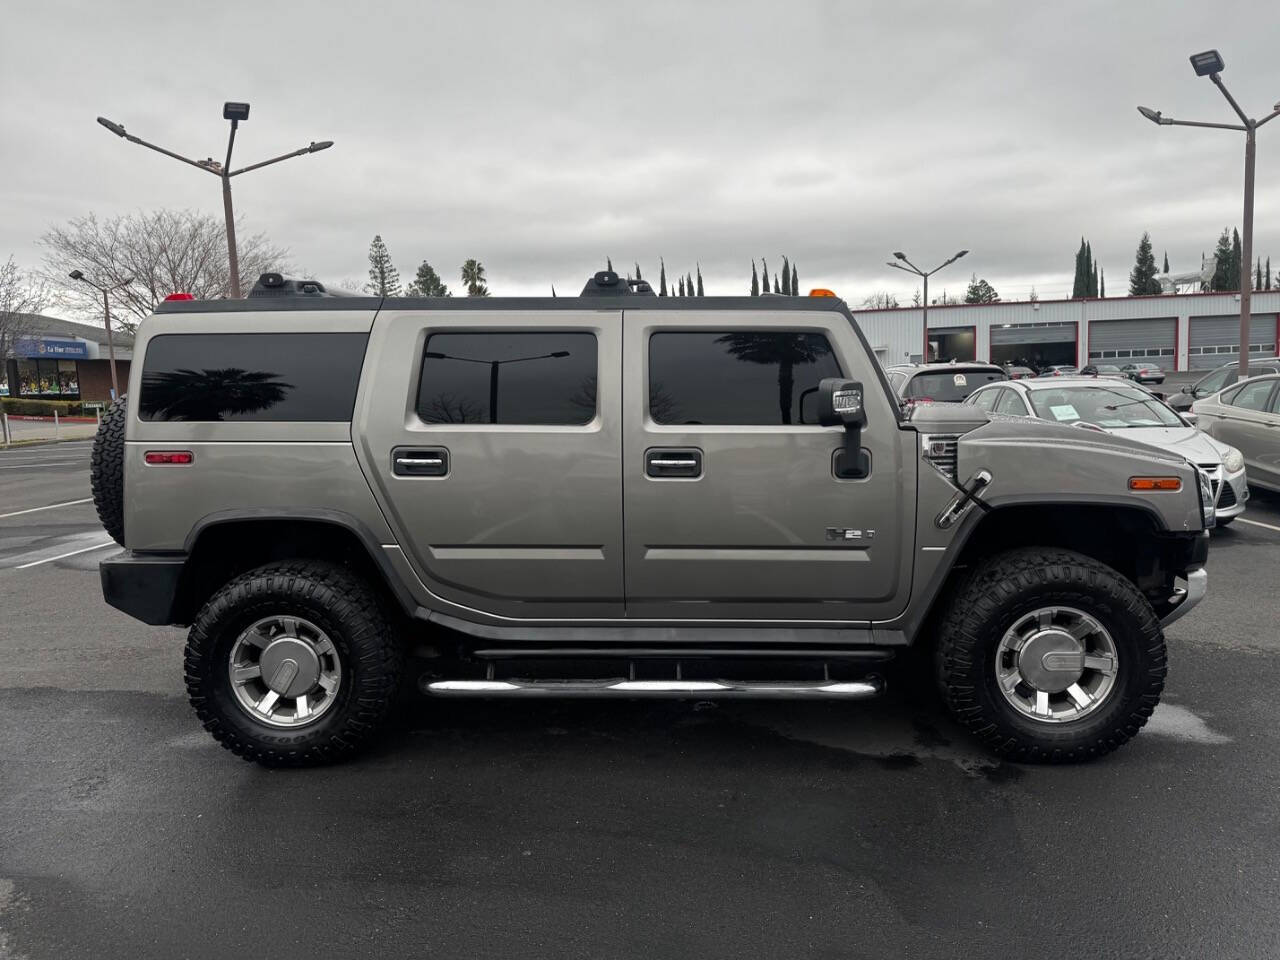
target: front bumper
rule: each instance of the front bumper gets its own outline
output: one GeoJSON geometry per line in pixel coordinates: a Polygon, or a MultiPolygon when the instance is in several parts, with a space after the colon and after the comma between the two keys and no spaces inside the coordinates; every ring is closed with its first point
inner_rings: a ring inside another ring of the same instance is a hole
{"type": "Polygon", "coordinates": [[[1247,482],[1246,471],[1242,470],[1235,474],[1228,475],[1217,485],[1217,494],[1215,516],[1218,521],[1234,518],[1244,512],[1249,495],[1247,482]]]}
{"type": "Polygon", "coordinates": [[[167,625],[175,623],[178,609],[177,602],[186,556],[125,553],[100,562],[100,577],[104,599],[110,605],[144,623],[151,625],[167,625]]]}
{"type": "Polygon", "coordinates": [[[1161,627],[1166,628],[1190,612],[1205,597],[1207,590],[1207,572],[1202,567],[1185,572],[1183,579],[1186,585],[1175,588],[1174,605],[1161,619],[1161,627]]]}

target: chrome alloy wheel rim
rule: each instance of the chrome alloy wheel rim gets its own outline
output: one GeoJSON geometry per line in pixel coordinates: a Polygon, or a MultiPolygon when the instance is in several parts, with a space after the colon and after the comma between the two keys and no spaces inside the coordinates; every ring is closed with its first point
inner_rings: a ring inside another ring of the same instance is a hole
{"type": "Polygon", "coordinates": [[[1115,685],[1118,663],[1116,646],[1109,633],[1096,619],[1075,608],[1054,606],[1040,608],[1019,617],[1005,633],[996,649],[995,672],[997,683],[1006,701],[1021,715],[1044,723],[1061,723],[1077,720],[1095,711],[1107,700],[1115,685]]]}
{"type": "Polygon", "coordinates": [[[233,644],[228,665],[231,686],[240,707],[256,721],[275,727],[292,728],[314,723],[332,707],[341,683],[341,666],[336,647],[326,634],[311,622],[298,617],[274,615],[257,621],[242,632],[233,644]]]}

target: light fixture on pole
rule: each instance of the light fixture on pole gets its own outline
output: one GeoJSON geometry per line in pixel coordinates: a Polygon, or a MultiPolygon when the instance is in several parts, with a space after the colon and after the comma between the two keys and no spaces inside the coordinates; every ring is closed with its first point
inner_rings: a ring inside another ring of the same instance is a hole
{"type": "Polygon", "coordinates": [[[234,141],[239,122],[248,120],[251,105],[243,102],[225,102],[222,117],[231,123],[225,158],[221,163],[211,158],[196,161],[128,133],[123,126],[103,117],[96,118],[98,123],[117,136],[218,176],[221,179],[227,239],[231,297],[238,300],[241,296],[241,289],[230,179],[235,176],[295,157],[327,149],[333,145],[332,141],[311,142],[307,147],[234,170],[230,169],[234,141]]]}
{"type": "Polygon", "coordinates": [[[1246,137],[1244,184],[1244,205],[1241,243],[1240,312],[1240,339],[1237,375],[1240,380],[1248,376],[1248,360],[1250,333],[1252,279],[1252,255],[1256,130],[1280,114],[1280,103],[1275,104],[1271,113],[1259,120],[1248,117],[1224,85],[1220,75],[1226,64],[1217,49],[1191,55],[1190,61],[1197,76],[1207,76],[1216,85],[1240,120],[1240,124],[1179,120],[1163,116],[1161,112],[1144,106],[1136,108],[1145,118],[1159,125],[1175,125],[1223,129],[1244,132],[1246,137]]]}
{"type": "Polygon", "coordinates": [[[71,279],[88,284],[101,292],[103,299],[105,332],[106,331],[110,370],[112,385],[112,399],[117,400],[120,395],[118,383],[110,315],[109,294],[128,285],[133,282],[133,278],[128,278],[112,285],[103,285],[90,280],[78,269],[74,269],[68,275],[71,279]]]}
{"type": "Polygon", "coordinates": [[[927,320],[929,302],[928,297],[928,278],[966,255],[969,250],[961,250],[950,258],[931,270],[924,271],[915,266],[902,252],[896,251],[892,254],[899,262],[887,262],[888,266],[922,277],[923,283],[922,315],[923,337],[923,345],[922,362],[929,363],[929,342],[927,320]]]}

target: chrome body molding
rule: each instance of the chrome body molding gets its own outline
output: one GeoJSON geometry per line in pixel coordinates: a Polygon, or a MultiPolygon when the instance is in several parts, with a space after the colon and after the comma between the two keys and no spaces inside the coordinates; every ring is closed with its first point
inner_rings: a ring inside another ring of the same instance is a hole
{"type": "Polygon", "coordinates": [[[510,680],[502,679],[424,680],[421,685],[423,692],[431,696],[512,698],[521,697],[586,698],[734,699],[828,699],[851,700],[872,698],[884,692],[884,682],[878,677],[870,676],[857,681],[775,682],[735,682],[719,680],[637,680],[623,679],[601,680],[510,680]]]}

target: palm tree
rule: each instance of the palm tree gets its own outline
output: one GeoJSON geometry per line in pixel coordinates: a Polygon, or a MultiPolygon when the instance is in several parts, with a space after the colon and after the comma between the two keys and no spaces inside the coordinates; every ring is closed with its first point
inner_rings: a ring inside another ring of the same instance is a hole
{"type": "Polygon", "coordinates": [[[248,371],[236,368],[198,370],[186,369],[144,374],[142,408],[150,419],[165,421],[222,421],[225,417],[259,412],[281,403],[294,386],[278,379],[278,374],[266,371],[248,371]]]}
{"type": "Polygon", "coordinates": [[[488,296],[489,292],[486,283],[485,269],[482,263],[475,259],[467,259],[461,267],[462,282],[467,286],[467,295],[471,297],[481,297],[488,296]]]}
{"type": "Polygon", "coordinates": [[[719,337],[716,342],[727,344],[729,354],[742,361],[778,367],[779,400],[782,425],[791,425],[794,385],[794,365],[799,364],[812,364],[830,353],[830,346],[823,337],[810,334],[766,333],[732,333],[719,337]]]}

